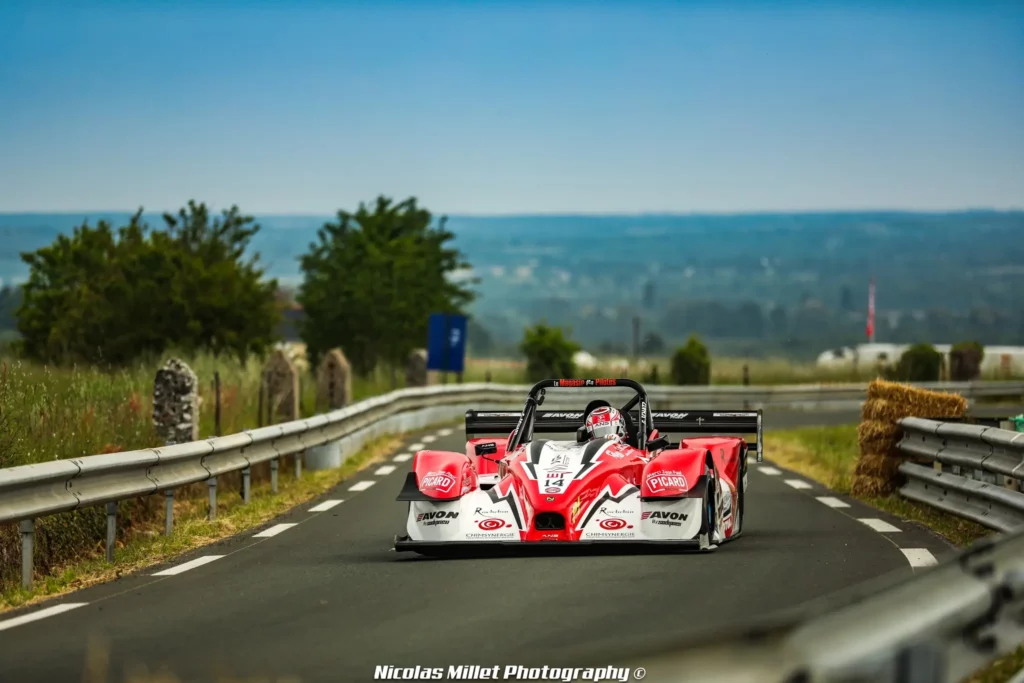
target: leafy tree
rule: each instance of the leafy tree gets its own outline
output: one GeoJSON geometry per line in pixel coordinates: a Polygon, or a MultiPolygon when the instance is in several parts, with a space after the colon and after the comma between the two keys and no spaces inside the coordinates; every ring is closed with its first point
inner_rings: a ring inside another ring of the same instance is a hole
{"type": "Polygon", "coordinates": [[[29,357],[51,362],[76,361],[122,364],[144,355],[161,353],[169,348],[231,353],[241,358],[264,351],[271,341],[278,314],[274,299],[276,281],[263,281],[257,255],[246,261],[241,257],[258,226],[234,207],[212,222],[205,204],[190,203],[176,218],[165,215],[166,231],[151,231],[142,218],[142,208],[117,231],[105,220],[93,227],[84,222],[69,235],[60,235],[51,245],[21,256],[31,269],[17,313],[22,352],[29,357]]]}
{"type": "Polygon", "coordinates": [[[641,345],[641,350],[644,355],[656,355],[662,353],[666,347],[664,340],[657,332],[648,332],[645,336],[641,345]]]}
{"type": "Polygon", "coordinates": [[[534,382],[549,378],[571,378],[575,372],[573,356],[582,348],[569,338],[562,328],[552,327],[542,322],[531,328],[526,327],[520,349],[527,359],[527,375],[528,381],[534,382]]]}
{"type": "Polygon", "coordinates": [[[21,287],[8,286],[0,287],[0,331],[9,330],[16,330],[17,326],[16,310],[20,307],[22,299],[21,287]]]}
{"type": "Polygon", "coordinates": [[[952,345],[950,353],[950,378],[954,381],[969,381],[977,379],[980,375],[981,366],[984,356],[984,348],[982,344],[976,341],[965,341],[952,345]]]}
{"type": "Polygon", "coordinates": [[[915,382],[930,382],[939,380],[942,363],[942,354],[929,344],[916,344],[905,350],[895,368],[889,371],[890,378],[900,381],[915,382]]]}
{"type": "Polygon", "coordinates": [[[677,349],[671,360],[671,375],[674,383],[678,385],[710,385],[710,372],[711,364],[708,349],[695,335],[691,335],[685,345],[677,349]]]}
{"type": "Polygon", "coordinates": [[[362,203],[354,213],[339,210],[336,222],[327,222],[318,232],[318,240],[300,260],[304,276],[297,298],[305,314],[299,330],[314,365],[323,353],[337,346],[342,347],[356,372],[365,376],[381,362],[396,366],[403,364],[411,351],[424,343],[430,313],[462,313],[475,296],[464,281],[460,283],[452,275],[468,267],[461,252],[447,245],[455,236],[445,228],[446,218],[433,227],[431,212],[419,207],[414,197],[394,205],[389,198],[379,196],[372,208],[362,203]]]}

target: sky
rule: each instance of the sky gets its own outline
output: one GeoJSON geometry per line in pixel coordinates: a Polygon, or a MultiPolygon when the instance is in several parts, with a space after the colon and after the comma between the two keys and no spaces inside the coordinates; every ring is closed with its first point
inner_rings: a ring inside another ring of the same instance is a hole
{"type": "Polygon", "coordinates": [[[219,208],[237,203],[246,213],[325,214],[385,195],[414,196],[434,213],[458,214],[809,211],[819,210],[1024,208],[1024,2],[650,2],[280,2],[234,1],[70,2],[3,0],[0,4],[0,211],[172,210],[193,198],[219,208]]]}

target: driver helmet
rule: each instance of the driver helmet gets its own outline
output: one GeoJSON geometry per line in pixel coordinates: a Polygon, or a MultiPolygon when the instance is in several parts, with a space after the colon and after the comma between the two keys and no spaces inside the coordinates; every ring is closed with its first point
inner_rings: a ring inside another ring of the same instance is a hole
{"type": "Polygon", "coordinates": [[[603,406],[595,409],[588,415],[585,421],[585,427],[591,440],[616,437],[624,439],[626,432],[625,423],[621,414],[618,410],[609,406],[603,406]]]}

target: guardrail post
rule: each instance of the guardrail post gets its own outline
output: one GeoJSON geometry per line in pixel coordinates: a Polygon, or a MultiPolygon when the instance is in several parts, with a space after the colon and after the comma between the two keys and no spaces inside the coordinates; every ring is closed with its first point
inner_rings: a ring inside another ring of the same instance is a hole
{"type": "Polygon", "coordinates": [[[278,473],[280,461],[279,457],[270,461],[271,481],[271,490],[272,494],[276,494],[278,491],[278,473]]]}
{"type": "Polygon", "coordinates": [[[250,502],[251,484],[251,467],[247,467],[242,470],[242,493],[243,503],[247,504],[250,502]]]}
{"type": "Polygon", "coordinates": [[[217,503],[217,477],[213,477],[208,481],[209,493],[209,503],[208,520],[212,521],[216,519],[217,503]]]}
{"type": "Polygon", "coordinates": [[[297,480],[301,478],[302,472],[302,460],[304,456],[304,450],[296,453],[294,457],[294,465],[295,477],[297,480]]]}
{"type": "Polygon", "coordinates": [[[22,567],[21,578],[22,587],[26,589],[31,589],[33,582],[34,546],[34,519],[23,520],[19,523],[22,545],[22,567]]]}
{"type": "Polygon", "coordinates": [[[165,490],[165,536],[171,536],[173,532],[174,520],[174,489],[165,490]]]}
{"type": "Polygon", "coordinates": [[[114,562],[114,556],[116,541],[117,519],[117,502],[108,502],[106,505],[107,527],[106,542],[106,560],[109,564],[114,562]]]}

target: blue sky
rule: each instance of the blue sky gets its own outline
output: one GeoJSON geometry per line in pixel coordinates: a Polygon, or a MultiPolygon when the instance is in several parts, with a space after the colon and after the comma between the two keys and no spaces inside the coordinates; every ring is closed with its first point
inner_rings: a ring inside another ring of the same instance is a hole
{"type": "Polygon", "coordinates": [[[899,209],[1024,208],[1024,3],[948,2],[832,3],[540,2],[80,2],[0,1],[0,211],[164,210],[194,198],[220,207],[234,202],[250,213],[329,213],[378,195],[415,196],[432,211],[467,214],[571,212],[726,212],[894,208],[899,209]]]}

